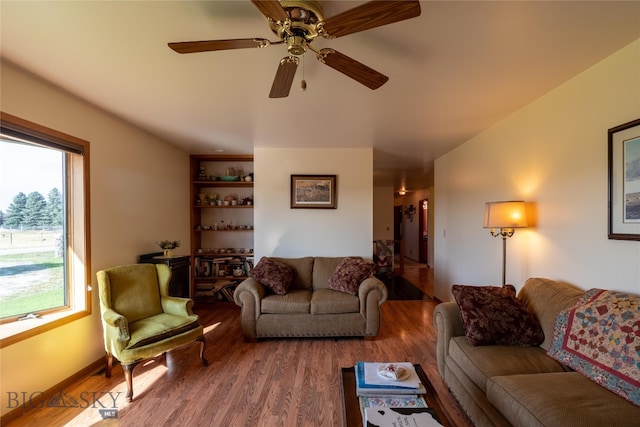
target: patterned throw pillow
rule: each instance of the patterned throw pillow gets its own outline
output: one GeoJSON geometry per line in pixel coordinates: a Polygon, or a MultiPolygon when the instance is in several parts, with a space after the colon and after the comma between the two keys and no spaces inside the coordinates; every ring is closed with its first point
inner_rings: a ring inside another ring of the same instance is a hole
{"type": "Polygon", "coordinates": [[[250,273],[250,277],[256,280],[266,287],[270,289],[275,293],[279,295],[283,295],[286,294],[292,282],[293,276],[293,270],[287,265],[267,257],[262,257],[258,263],[250,273]]]}
{"type": "Polygon", "coordinates": [[[589,289],[576,303],[573,307],[558,314],[555,325],[553,338],[548,355],[584,375],[596,383],[640,407],[640,296],[628,293],[597,289],[589,289]]]}
{"type": "Polygon", "coordinates": [[[541,344],[544,339],[544,334],[540,325],[536,319],[516,297],[514,287],[510,285],[503,287],[454,285],[451,290],[460,310],[465,330],[467,341],[474,346],[495,344],[500,345],[523,346],[535,346],[541,344]]]}
{"type": "Polygon", "coordinates": [[[344,292],[353,295],[357,295],[360,283],[369,276],[375,267],[375,263],[359,258],[344,258],[340,263],[332,274],[328,281],[328,289],[344,292]]]}

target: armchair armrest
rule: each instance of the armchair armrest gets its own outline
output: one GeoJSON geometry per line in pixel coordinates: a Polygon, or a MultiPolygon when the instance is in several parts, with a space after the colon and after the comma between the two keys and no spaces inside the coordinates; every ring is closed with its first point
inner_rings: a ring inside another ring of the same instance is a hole
{"type": "Polygon", "coordinates": [[[105,331],[106,335],[116,339],[121,343],[126,343],[131,339],[128,328],[128,322],[125,317],[121,315],[112,309],[107,308],[103,310],[102,317],[105,327],[111,329],[105,331]],[[118,335],[114,337],[113,335],[118,335]]]}
{"type": "Polygon", "coordinates": [[[178,316],[188,317],[193,315],[192,308],[194,304],[194,301],[188,298],[175,297],[167,296],[161,296],[161,302],[162,308],[164,312],[178,316]]]}
{"type": "Polygon", "coordinates": [[[448,354],[449,344],[452,337],[461,336],[465,336],[465,331],[458,305],[454,302],[445,302],[435,306],[433,321],[437,331],[437,343],[436,347],[437,365],[440,374],[444,379],[444,369],[446,357],[448,354]]]}

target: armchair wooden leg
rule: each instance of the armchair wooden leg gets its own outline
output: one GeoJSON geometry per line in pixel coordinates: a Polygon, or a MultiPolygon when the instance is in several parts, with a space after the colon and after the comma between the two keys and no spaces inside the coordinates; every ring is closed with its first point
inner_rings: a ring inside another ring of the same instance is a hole
{"type": "Polygon", "coordinates": [[[206,341],[204,337],[204,336],[198,338],[195,340],[200,342],[200,358],[203,366],[208,366],[208,362],[204,356],[204,352],[206,341]]]}
{"type": "Polygon", "coordinates": [[[126,400],[129,404],[132,401],[133,395],[132,377],[133,369],[139,364],[139,360],[130,364],[123,365],[123,367],[125,378],[127,385],[127,389],[126,400]]]}
{"type": "Polygon", "coordinates": [[[106,378],[110,378],[111,376],[112,367],[113,363],[113,356],[112,354],[107,352],[106,355],[106,363],[105,376],[106,378]]]}

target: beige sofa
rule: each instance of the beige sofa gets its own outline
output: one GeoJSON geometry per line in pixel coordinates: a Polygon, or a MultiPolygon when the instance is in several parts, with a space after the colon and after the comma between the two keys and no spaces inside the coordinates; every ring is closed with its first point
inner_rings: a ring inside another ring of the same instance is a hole
{"type": "Polygon", "coordinates": [[[455,301],[439,304],[434,311],[434,323],[437,329],[437,363],[439,373],[475,426],[581,426],[640,426],[640,408],[599,385],[577,372],[572,371],[547,355],[553,336],[555,320],[560,311],[570,308],[584,292],[568,285],[546,279],[533,278],[528,280],[517,296],[535,316],[542,327],[545,337],[540,346],[526,347],[496,345],[472,346],[466,340],[464,327],[458,306],[455,301]]]}
{"type": "Polygon", "coordinates": [[[273,257],[270,259],[289,265],[294,271],[291,287],[285,295],[270,294],[262,284],[252,278],[248,278],[238,285],[234,293],[234,300],[241,308],[241,325],[246,340],[254,342],[257,338],[272,337],[313,337],[374,336],[378,334],[381,319],[380,306],[387,298],[387,290],[384,284],[372,274],[360,284],[357,296],[327,288],[327,282],[344,257],[321,257],[279,258],[273,257]]]}

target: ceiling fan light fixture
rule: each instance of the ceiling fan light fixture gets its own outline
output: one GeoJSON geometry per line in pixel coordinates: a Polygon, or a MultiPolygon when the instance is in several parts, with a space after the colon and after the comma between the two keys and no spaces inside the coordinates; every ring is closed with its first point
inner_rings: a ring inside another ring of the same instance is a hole
{"type": "Polygon", "coordinates": [[[294,35],[287,38],[288,52],[292,55],[299,56],[304,55],[307,49],[307,43],[305,38],[301,36],[294,35]]]}

